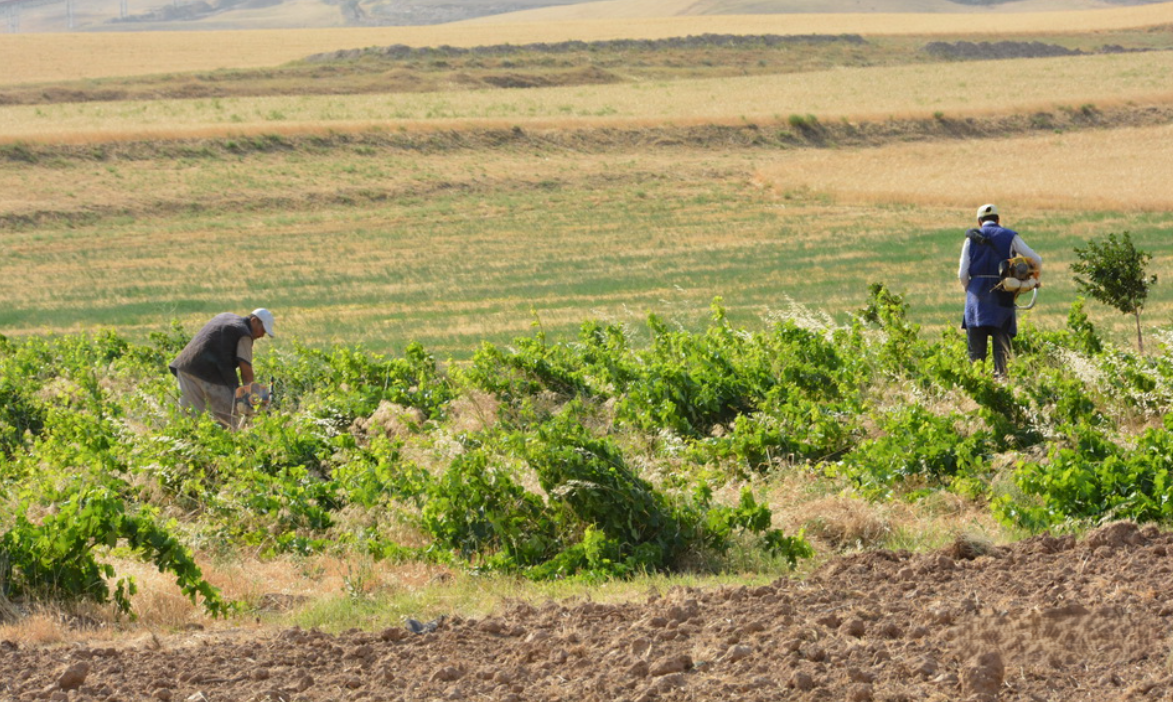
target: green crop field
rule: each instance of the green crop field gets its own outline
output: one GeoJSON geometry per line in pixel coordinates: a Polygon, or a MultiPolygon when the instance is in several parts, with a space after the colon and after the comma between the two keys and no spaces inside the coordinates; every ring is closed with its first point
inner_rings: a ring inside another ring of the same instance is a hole
{"type": "MultiPolygon", "coordinates": [[[[399,350],[417,340],[444,356],[467,357],[482,338],[499,341],[528,327],[534,314],[558,334],[589,316],[636,322],[648,312],[672,313],[688,324],[720,295],[742,321],[786,309],[792,301],[842,321],[861,303],[869,282],[884,281],[911,297],[914,319],[936,329],[954,322],[962,300],[955,281],[956,253],[971,208],[905,204],[836,204],[810,192],[772,194],[732,170],[721,183],[703,182],[680,167],[711,168],[709,161],[647,170],[610,158],[594,165],[593,179],[567,174],[572,164],[507,183],[497,174],[454,181],[424,170],[413,182],[368,193],[345,182],[352,169],[337,163],[338,186],[315,197],[297,189],[286,212],[248,212],[250,194],[273,172],[207,174],[208,181],[185,184],[213,212],[184,212],[181,201],[146,202],[147,213],[175,207],[166,218],[110,215],[97,222],[6,234],[5,303],[0,321],[7,334],[110,327],[140,335],[177,318],[190,326],[217,312],[266,305],[281,314],[285,339],[320,344],[332,341],[360,341],[378,350],[399,350]]],[[[1003,205],[1014,224],[1047,258],[1047,287],[1030,318],[1046,328],[1061,323],[1075,294],[1067,270],[1072,248],[1095,234],[1130,229],[1163,267],[1167,260],[1168,212],[1057,212],[1011,201],[1003,205]]],[[[1173,295],[1158,285],[1150,304],[1149,324],[1166,324],[1173,295]]],[[[367,156],[352,168],[368,175],[397,168],[367,156]]],[[[1108,328],[1127,330],[1129,320],[1101,309],[1094,316],[1108,328]]],[[[256,200],[281,202],[262,190],[256,200]]]]}
{"type": "MultiPolygon", "coordinates": [[[[963,300],[955,280],[957,251],[972,208],[908,202],[857,204],[807,189],[777,190],[748,178],[744,156],[659,155],[637,164],[624,156],[577,158],[551,153],[527,173],[516,155],[491,164],[468,157],[415,159],[376,152],[317,158],[288,153],[193,161],[162,172],[143,172],[132,165],[74,164],[57,168],[90,181],[88,187],[60,193],[67,205],[75,194],[86,199],[54,224],[53,201],[42,201],[43,225],[13,228],[5,236],[7,255],[0,267],[6,283],[0,325],[8,335],[108,327],[139,336],[177,319],[192,327],[218,311],[271,307],[282,317],[283,343],[361,342],[376,350],[396,351],[417,340],[443,357],[466,358],[482,340],[504,341],[538,320],[559,337],[588,317],[638,323],[647,312],[667,314],[685,325],[697,322],[714,296],[722,296],[738,320],[764,318],[798,304],[842,322],[862,303],[870,282],[885,282],[910,297],[913,318],[935,331],[955,323],[963,300]],[[102,201],[123,182],[132,193],[102,201]],[[149,190],[167,180],[167,190],[149,190]]],[[[1061,324],[1075,295],[1066,266],[1085,237],[1131,229],[1142,247],[1156,252],[1159,266],[1168,261],[1169,212],[1059,211],[1043,208],[1003,198],[1008,218],[1048,260],[1045,291],[1030,318],[1045,328],[1061,324]]],[[[1158,285],[1150,304],[1150,323],[1161,324],[1173,309],[1173,293],[1158,285]]],[[[1098,309],[1094,317],[1107,327],[1127,331],[1129,319],[1098,309]]],[[[786,169],[786,158],[774,156],[770,168],[786,169]]]]}

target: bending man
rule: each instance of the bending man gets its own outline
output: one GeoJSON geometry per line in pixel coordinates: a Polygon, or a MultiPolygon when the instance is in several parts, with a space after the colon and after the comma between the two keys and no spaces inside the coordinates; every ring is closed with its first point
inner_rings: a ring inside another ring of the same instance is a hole
{"type": "Polygon", "coordinates": [[[274,336],[274,317],[268,309],[255,309],[248,317],[227,313],[218,315],[208,322],[191,340],[169,366],[170,371],[177,377],[180,391],[180,405],[196,412],[210,411],[217,421],[229,428],[236,428],[234,413],[235,391],[239,385],[253,383],[252,353],[254,341],[266,335],[274,336]]]}
{"type": "Polygon", "coordinates": [[[967,330],[968,354],[971,361],[984,360],[987,356],[989,341],[993,340],[995,377],[1006,377],[1012,339],[1017,333],[1014,294],[993,289],[999,284],[1001,263],[1018,255],[1027,257],[1041,270],[1042,259],[1027,246],[1017,232],[1001,226],[997,207],[993,204],[985,204],[977,210],[978,228],[969,230],[962,247],[958,273],[959,280],[966,293],[966,297],[962,327],[967,330]]]}

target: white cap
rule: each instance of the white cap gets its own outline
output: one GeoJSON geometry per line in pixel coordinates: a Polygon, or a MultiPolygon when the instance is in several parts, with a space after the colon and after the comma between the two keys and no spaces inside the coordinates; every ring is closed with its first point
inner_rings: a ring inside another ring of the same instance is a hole
{"type": "Polygon", "coordinates": [[[264,308],[258,308],[252,312],[252,315],[261,320],[264,330],[269,337],[275,338],[274,329],[275,322],[273,314],[268,310],[264,308]]]}
{"type": "Polygon", "coordinates": [[[977,213],[977,219],[979,220],[989,216],[999,216],[998,210],[995,204],[985,204],[978,208],[977,213]]]}

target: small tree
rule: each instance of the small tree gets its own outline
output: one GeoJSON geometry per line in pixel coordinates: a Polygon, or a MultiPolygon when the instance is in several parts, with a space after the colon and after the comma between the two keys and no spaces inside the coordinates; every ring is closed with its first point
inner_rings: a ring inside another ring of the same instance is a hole
{"type": "Polygon", "coordinates": [[[1133,314],[1135,318],[1139,351],[1143,354],[1143,342],[1140,321],[1140,312],[1144,305],[1150,287],[1157,282],[1157,276],[1146,277],[1145,267],[1152,257],[1150,253],[1137,250],[1132,243],[1130,233],[1126,231],[1118,239],[1115,233],[1110,233],[1105,241],[1091,241],[1084,250],[1076,246],[1074,250],[1079,260],[1071,266],[1076,275],[1075,282],[1080,290],[1100,302],[1115,308],[1125,314],[1133,314]]]}

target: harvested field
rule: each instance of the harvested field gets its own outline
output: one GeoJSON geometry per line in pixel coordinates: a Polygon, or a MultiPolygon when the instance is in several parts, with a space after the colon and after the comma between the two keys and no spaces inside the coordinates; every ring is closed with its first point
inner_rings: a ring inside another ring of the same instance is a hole
{"type": "Polygon", "coordinates": [[[0,106],[0,142],[78,143],[142,139],[177,139],[189,134],[202,137],[255,131],[259,125],[276,133],[326,132],[331,129],[430,129],[526,127],[567,129],[787,120],[791,114],[807,121],[881,120],[893,117],[976,116],[1094,105],[1113,106],[1126,101],[1163,104],[1172,103],[1173,52],[1141,53],[870,68],[846,68],[797,74],[656,83],[585,85],[531,89],[524,91],[478,90],[461,92],[381,95],[288,96],[79,104],[0,106]],[[994,104],[986,97],[993,92],[1000,96],[994,104]]]}
{"type": "Polygon", "coordinates": [[[976,141],[920,143],[893,145],[880,149],[838,150],[808,150],[779,159],[775,165],[764,159],[758,176],[780,191],[803,189],[830,194],[839,202],[882,203],[897,201],[964,207],[980,192],[980,199],[1001,202],[1029,202],[1041,208],[1092,211],[1165,211],[1170,205],[1169,191],[1173,186],[1173,129],[1170,125],[1067,133],[1053,128],[1055,117],[1052,112],[1039,112],[1031,117],[1039,127],[1036,135],[976,141]],[[878,177],[860,178],[864,172],[878,177]]]}
{"type": "Polygon", "coordinates": [[[1038,536],[1006,547],[960,540],[942,551],[920,554],[880,551],[832,559],[806,580],[781,579],[769,585],[708,590],[679,588],[627,602],[513,602],[480,619],[456,613],[424,623],[412,620],[378,631],[349,630],[338,635],[294,628],[265,633],[241,629],[153,635],[141,642],[42,647],[0,641],[0,695],[20,702],[68,693],[70,699],[245,700],[431,699],[720,700],[971,700],[1095,702],[1169,698],[1173,687],[1167,668],[1171,613],[1169,579],[1173,554],[1173,534],[1121,522],[1090,532],[1085,538],[1038,536]]]}
{"type": "MultiPolygon", "coordinates": [[[[1132,230],[1140,245],[1167,261],[1168,207],[1162,208],[1162,164],[1145,156],[1166,151],[1169,108],[1054,111],[1047,130],[1032,124],[1032,116],[793,125],[635,129],[397,132],[62,146],[17,145],[0,152],[0,203],[9,254],[0,273],[8,281],[0,321],[9,335],[110,326],[141,336],[172,317],[190,324],[233,305],[248,307],[261,293],[296,337],[314,345],[344,338],[386,350],[416,339],[441,356],[467,357],[483,339],[502,343],[527,330],[536,312],[552,335],[570,334],[585,316],[636,323],[650,310],[692,325],[715,295],[724,296],[738,320],[757,320],[795,303],[840,319],[860,305],[869,282],[892,281],[915,300],[911,314],[935,333],[952,325],[960,302],[950,281],[960,234],[976,200],[996,199],[1049,262],[1045,303],[1027,317],[1044,328],[1061,326],[1076,291],[1065,271],[1072,247],[1105,231],[1132,230]],[[1034,188],[1024,195],[956,176],[985,144],[1006,159],[1010,183],[1034,188]],[[908,276],[909,254],[892,237],[916,231],[916,261],[932,261],[932,276],[908,276]],[[781,267],[785,249],[798,245],[810,253],[781,267]],[[239,246],[250,255],[243,277],[233,251],[239,246]],[[1065,186],[1083,197],[1074,216],[1065,186]],[[1097,167],[1067,168],[1098,155],[1097,167]]],[[[1129,319],[1099,307],[1090,310],[1103,330],[1127,334],[1129,319]]],[[[1173,299],[1173,289],[1157,285],[1146,313],[1163,320],[1173,299]]]]}
{"type": "Polygon", "coordinates": [[[18,34],[6,36],[0,47],[0,64],[6,67],[0,86],[77,79],[275,66],[321,52],[396,44],[415,46],[470,46],[547,41],[678,37],[693,34],[861,34],[867,36],[965,36],[996,34],[1001,39],[1024,33],[1092,32],[1141,27],[1156,27],[1173,23],[1173,2],[1103,10],[1048,13],[998,14],[986,16],[927,14],[877,14],[649,17],[634,25],[628,19],[497,23],[464,23],[425,27],[252,30],[213,32],[186,31],[70,34],[67,43],[54,34],[18,34]]]}

